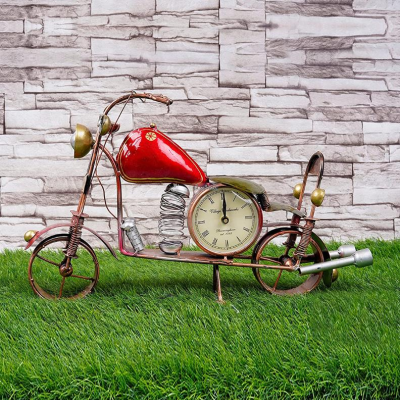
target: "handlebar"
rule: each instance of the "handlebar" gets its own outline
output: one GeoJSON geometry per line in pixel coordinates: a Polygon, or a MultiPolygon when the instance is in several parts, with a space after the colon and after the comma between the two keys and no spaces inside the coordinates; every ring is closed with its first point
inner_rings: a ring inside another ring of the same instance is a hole
{"type": "Polygon", "coordinates": [[[158,102],[162,103],[168,106],[172,104],[173,100],[169,99],[168,97],[161,94],[141,93],[132,92],[132,93],[123,96],[119,98],[114,101],[104,109],[104,114],[107,115],[114,106],[121,103],[126,101],[131,98],[132,99],[136,98],[145,99],[149,99],[158,102]]]}

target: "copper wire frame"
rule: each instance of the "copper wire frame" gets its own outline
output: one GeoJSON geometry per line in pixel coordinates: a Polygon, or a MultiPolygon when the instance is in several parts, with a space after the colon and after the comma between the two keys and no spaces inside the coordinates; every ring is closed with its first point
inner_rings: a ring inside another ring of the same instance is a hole
{"type": "MultiPolygon", "coordinates": [[[[250,260],[251,256],[241,254],[237,254],[229,256],[221,256],[204,253],[197,251],[182,251],[177,255],[168,255],[163,253],[157,249],[145,249],[139,253],[135,253],[126,249],[124,232],[121,227],[123,218],[122,195],[121,175],[116,161],[108,149],[106,148],[96,140],[93,151],[95,153],[91,159],[95,160],[99,149],[108,158],[113,168],[116,179],[117,195],[117,213],[118,235],[118,244],[120,253],[125,256],[149,259],[162,260],[180,262],[219,265],[226,265],[249,268],[275,269],[282,270],[294,271],[296,267],[290,266],[264,265],[249,263],[240,263],[233,260],[235,259],[250,260]]],[[[324,166],[324,159],[322,153],[316,152],[311,158],[304,173],[303,184],[298,203],[297,209],[301,210],[305,190],[309,174],[318,175],[316,188],[319,188],[322,178],[324,166]]],[[[286,222],[267,224],[263,227],[274,227],[285,226],[296,227],[302,230],[304,227],[300,225],[301,216],[293,215],[290,223],[286,222]]],[[[125,95],[116,100],[104,109],[104,114],[107,115],[114,106],[135,97],[140,97],[140,94],[136,94],[125,95]]],[[[312,205],[310,216],[308,218],[313,219],[316,207],[312,205]]],[[[84,202],[81,201],[78,210],[83,211],[84,202]]],[[[96,139],[100,140],[99,134],[96,139]]],[[[90,164],[88,170],[90,172],[90,164]]]]}
{"type": "MultiPolygon", "coordinates": [[[[105,146],[107,141],[101,145],[101,126],[99,126],[96,135],[86,175],[77,210],[72,212],[73,216],[70,223],[52,225],[36,233],[29,241],[25,249],[31,247],[34,242],[45,233],[50,230],[61,227],[69,227],[69,238],[75,237],[79,239],[82,229],[88,230],[102,241],[116,259],[116,254],[110,245],[98,233],[83,225],[86,215],[84,209],[93,178],[97,174],[96,169],[100,157],[104,154],[112,166],[116,178],[117,196],[117,210],[118,244],[119,250],[122,255],[131,257],[149,259],[213,265],[214,270],[213,277],[213,286],[219,301],[223,302],[219,272],[219,265],[223,265],[247,268],[252,268],[253,272],[263,269],[272,269],[282,271],[296,271],[300,260],[296,265],[279,263],[278,258],[269,257],[264,260],[275,260],[279,265],[270,265],[253,263],[253,255],[238,254],[224,255],[209,254],[198,251],[182,251],[175,255],[164,254],[160,249],[145,249],[138,253],[130,252],[125,246],[125,234],[121,227],[123,218],[121,174],[116,161],[111,153],[105,146]],[[246,262],[237,262],[242,259],[246,262]]],[[[310,214],[305,219],[305,226],[300,225],[301,217],[293,214],[291,221],[263,224],[267,228],[283,229],[287,228],[293,231],[301,232],[306,231],[308,236],[302,240],[304,245],[310,240],[315,221],[314,215],[316,206],[312,205],[310,214]]],[[[302,189],[300,193],[297,209],[301,210],[306,186],[309,175],[317,175],[316,189],[320,187],[324,168],[324,159],[322,153],[317,152],[311,157],[304,174],[302,189]]],[[[166,96],[132,92],[117,99],[104,109],[104,115],[108,114],[114,106],[123,102],[127,103],[135,98],[144,99],[149,99],[163,103],[168,106],[173,103],[166,96]]],[[[301,254],[305,262],[316,262],[314,255],[308,254],[301,254]]],[[[74,257],[75,246],[73,242],[69,247],[68,260],[74,257]]],[[[268,232],[260,239],[256,236],[253,243],[257,242],[255,249],[268,236],[268,232]]],[[[330,257],[326,250],[323,258],[330,257]]],[[[110,134],[114,131],[115,123],[111,129],[110,134]]],[[[207,182],[204,186],[211,185],[207,182]]],[[[289,235],[288,241],[292,240],[289,235]]],[[[297,232],[292,235],[297,236],[297,232]]]]}

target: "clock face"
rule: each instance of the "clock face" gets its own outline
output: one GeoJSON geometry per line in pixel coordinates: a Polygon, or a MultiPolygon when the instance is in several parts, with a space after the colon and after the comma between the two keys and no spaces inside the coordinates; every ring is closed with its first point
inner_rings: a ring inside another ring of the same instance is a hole
{"type": "Polygon", "coordinates": [[[212,254],[225,255],[231,255],[239,253],[245,250],[252,245],[257,238],[260,232],[262,224],[262,213],[260,208],[254,199],[249,195],[239,190],[225,186],[214,186],[201,192],[194,199],[189,212],[188,223],[189,229],[192,237],[198,246],[204,250],[212,254]]]}

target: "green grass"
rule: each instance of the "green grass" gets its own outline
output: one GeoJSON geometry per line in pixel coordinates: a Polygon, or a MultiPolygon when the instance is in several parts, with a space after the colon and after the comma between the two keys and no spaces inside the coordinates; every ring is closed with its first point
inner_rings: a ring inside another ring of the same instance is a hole
{"type": "Polygon", "coordinates": [[[357,244],[358,248],[369,246],[375,257],[374,266],[363,269],[347,267],[329,290],[321,283],[317,289],[306,295],[291,297],[272,296],[262,291],[250,270],[221,267],[222,288],[226,304],[217,304],[212,289],[212,269],[208,266],[141,261],[120,256],[120,262],[103,252],[98,253],[100,264],[100,279],[95,293],[81,300],[51,302],[35,297],[27,279],[28,253],[20,251],[0,253],[0,398],[85,399],[143,398],[147,399],[204,398],[216,399],[315,398],[400,398],[399,288],[400,274],[400,242],[369,241],[357,244]]]}

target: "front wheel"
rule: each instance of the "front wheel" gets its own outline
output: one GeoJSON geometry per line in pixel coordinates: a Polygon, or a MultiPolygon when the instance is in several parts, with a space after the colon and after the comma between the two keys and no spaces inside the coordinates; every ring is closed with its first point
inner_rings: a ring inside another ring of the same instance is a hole
{"type": "Polygon", "coordinates": [[[53,300],[63,298],[72,300],[84,297],[92,291],[97,283],[99,276],[99,265],[95,252],[88,243],[81,239],[78,246],[76,257],[67,262],[68,258],[64,253],[69,241],[69,235],[63,234],[51,236],[39,243],[33,252],[29,261],[28,272],[29,281],[35,293],[39,296],[46,299],[53,300]]]}
{"type": "MultiPolygon", "coordinates": [[[[294,264],[293,254],[299,243],[302,236],[302,232],[292,228],[286,228],[281,230],[272,231],[268,234],[264,236],[256,246],[252,255],[252,263],[275,266],[285,266],[291,259],[294,264]]],[[[298,271],[291,271],[275,269],[253,268],[253,272],[256,278],[263,288],[272,294],[281,295],[289,295],[306,293],[314,289],[319,283],[322,277],[323,272],[302,276],[300,276],[298,271]]],[[[310,265],[324,261],[323,249],[310,237],[310,242],[301,261],[301,266],[310,265]]]]}

